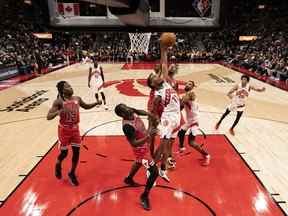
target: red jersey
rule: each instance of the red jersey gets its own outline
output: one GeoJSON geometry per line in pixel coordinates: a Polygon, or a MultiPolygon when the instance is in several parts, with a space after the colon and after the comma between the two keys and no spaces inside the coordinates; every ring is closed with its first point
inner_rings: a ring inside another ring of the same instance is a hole
{"type": "MultiPolygon", "coordinates": [[[[138,115],[134,114],[134,119],[132,120],[124,120],[124,118],[122,122],[123,128],[125,125],[129,125],[133,127],[135,131],[135,138],[138,140],[144,138],[147,131],[146,130],[144,123],[138,115]]],[[[147,153],[148,153],[148,147],[147,143],[145,143],[141,146],[136,147],[132,147],[136,160],[136,162],[141,163],[143,158],[145,158],[147,153]]],[[[124,131],[125,134],[127,138],[128,137],[132,135],[127,131],[126,130],[126,134],[124,129],[124,131]]]]}
{"type": "Polygon", "coordinates": [[[134,114],[134,119],[132,120],[127,120],[123,119],[122,124],[123,126],[127,124],[131,126],[135,129],[135,136],[137,140],[142,138],[145,137],[146,129],[144,123],[140,117],[138,115],[134,114]]]}
{"type": "Polygon", "coordinates": [[[67,126],[73,126],[78,125],[79,121],[80,121],[79,110],[79,104],[78,100],[73,99],[69,100],[63,101],[63,107],[71,111],[67,113],[65,112],[61,112],[60,115],[60,121],[59,119],[60,125],[67,126]]]}
{"type": "MultiPolygon", "coordinates": [[[[155,96],[155,90],[151,90],[150,93],[148,100],[147,108],[148,112],[152,112],[153,108],[153,103],[155,96]]],[[[157,111],[158,117],[161,117],[162,113],[163,113],[164,107],[161,103],[160,106],[159,106],[157,111]]]]}

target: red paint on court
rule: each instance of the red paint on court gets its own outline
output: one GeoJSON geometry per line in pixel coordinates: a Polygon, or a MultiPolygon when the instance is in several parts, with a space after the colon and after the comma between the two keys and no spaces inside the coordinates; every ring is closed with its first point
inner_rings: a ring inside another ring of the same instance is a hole
{"type": "MultiPolygon", "coordinates": [[[[0,209],[0,216],[33,215],[70,215],[96,215],[112,216],[116,215],[131,216],[154,215],[158,216],[187,215],[204,216],[208,215],[231,216],[253,216],[258,215],[272,216],[284,215],[232,146],[223,135],[209,135],[205,141],[202,137],[197,137],[199,143],[204,143],[212,157],[210,166],[204,168],[200,164],[201,156],[194,151],[189,154],[175,155],[177,162],[177,169],[168,173],[172,183],[166,183],[161,179],[157,179],[157,186],[151,190],[151,202],[152,210],[146,213],[139,204],[139,197],[144,187],[134,188],[125,187],[122,181],[129,171],[133,154],[124,136],[94,136],[85,138],[84,143],[90,150],[82,149],[78,171],[80,186],[74,187],[69,184],[67,176],[71,161],[70,157],[63,163],[63,180],[57,180],[54,176],[54,166],[58,150],[56,146],[50,151],[17,189],[5,202],[0,209]]],[[[134,179],[144,185],[146,179],[143,167],[134,179]]],[[[187,153],[191,152],[190,148],[187,153]]]]}

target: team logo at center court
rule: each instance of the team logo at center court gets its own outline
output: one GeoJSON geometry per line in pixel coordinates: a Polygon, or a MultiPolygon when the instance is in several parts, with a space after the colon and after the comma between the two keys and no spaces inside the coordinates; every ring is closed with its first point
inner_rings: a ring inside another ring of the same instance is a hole
{"type": "MultiPolygon", "coordinates": [[[[141,86],[143,87],[147,87],[147,80],[145,79],[126,79],[128,80],[116,81],[110,81],[105,83],[104,87],[109,87],[107,86],[115,85],[116,89],[118,90],[120,94],[122,94],[126,96],[140,97],[144,97],[149,96],[148,94],[143,91],[141,91],[141,86]]],[[[179,93],[182,94],[184,93],[185,82],[183,81],[177,81],[179,88],[179,93]]]]}

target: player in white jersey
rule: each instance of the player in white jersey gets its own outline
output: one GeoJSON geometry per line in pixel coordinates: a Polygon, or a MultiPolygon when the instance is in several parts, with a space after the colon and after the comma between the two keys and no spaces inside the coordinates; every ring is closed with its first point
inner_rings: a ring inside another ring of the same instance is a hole
{"type": "Polygon", "coordinates": [[[241,78],[241,83],[240,83],[236,85],[228,92],[227,96],[231,99],[231,103],[228,106],[225,112],[217,123],[215,127],[216,131],[218,129],[221,123],[226,116],[232,111],[237,111],[237,115],[235,120],[232,126],[229,130],[230,134],[234,136],[235,134],[234,129],[235,127],[238,123],[245,109],[247,99],[251,90],[261,92],[265,91],[265,87],[260,88],[253,86],[249,84],[250,78],[250,77],[246,75],[242,75],[241,78]]]}
{"type": "Polygon", "coordinates": [[[195,142],[196,135],[197,135],[200,129],[199,128],[199,118],[200,114],[199,105],[197,101],[196,100],[196,96],[193,90],[196,84],[192,81],[188,81],[185,85],[185,95],[183,96],[181,101],[184,107],[185,115],[185,122],[182,126],[180,131],[178,133],[180,152],[182,152],[185,150],[184,143],[185,135],[188,130],[188,144],[197,151],[202,154],[204,160],[202,164],[203,165],[208,165],[210,161],[210,156],[206,150],[200,145],[195,142]]]}
{"type": "Polygon", "coordinates": [[[161,103],[164,107],[160,122],[160,144],[154,155],[154,160],[157,161],[161,160],[162,163],[159,172],[159,176],[169,182],[170,181],[166,173],[166,164],[169,154],[169,150],[175,139],[180,128],[180,121],[181,117],[180,108],[180,101],[179,97],[177,93],[171,86],[168,82],[168,76],[167,53],[167,47],[161,47],[162,77],[158,75],[153,73],[148,76],[147,82],[148,86],[153,90],[155,90],[155,97],[154,97],[152,113],[157,115],[158,108],[161,103]]]}
{"type": "Polygon", "coordinates": [[[99,98],[98,93],[100,93],[104,104],[105,109],[108,110],[108,107],[106,103],[106,98],[103,91],[104,87],[104,75],[102,67],[95,61],[94,62],[94,66],[89,68],[88,85],[89,88],[92,88],[93,93],[95,93],[95,96],[98,101],[99,98]]]}

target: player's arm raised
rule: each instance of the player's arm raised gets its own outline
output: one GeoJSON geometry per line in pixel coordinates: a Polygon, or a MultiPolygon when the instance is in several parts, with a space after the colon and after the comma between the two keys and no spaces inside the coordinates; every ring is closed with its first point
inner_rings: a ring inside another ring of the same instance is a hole
{"type": "Polygon", "coordinates": [[[136,137],[136,132],[134,128],[130,125],[126,124],[127,125],[123,125],[123,131],[129,142],[132,146],[137,147],[143,145],[150,137],[150,135],[148,134],[142,138],[137,140],[136,137]]]}
{"type": "Polygon", "coordinates": [[[168,72],[168,47],[166,47],[162,45],[161,46],[161,61],[160,59],[161,63],[162,71],[162,75],[165,80],[169,79],[168,72]]]}
{"type": "Polygon", "coordinates": [[[103,101],[99,100],[94,103],[88,104],[83,101],[81,97],[79,97],[79,104],[81,108],[86,109],[90,109],[98,105],[100,105],[103,103],[101,102],[103,101]]]}
{"type": "Polygon", "coordinates": [[[263,92],[267,89],[264,87],[262,87],[250,86],[250,90],[251,89],[258,92],[263,92]]]}
{"type": "Polygon", "coordinates": [[[49,110],[47,114],[47,120],[51,120],[55,118],[56,116],[60,114],[61,111],[60,106],[60,102],[57,98],[53,103],[52,107],[49,110]]]}
{"type": "Polygon", "coordinates": [[[227,95],[231,100],[233,96],[233,93],[237,90],[238,86],[236,84],[227,94],[227,95]]]}
{"type": "Polygon", "coordinates": [[[148,116],[149,117],[149,121],[157,123],[155,122],[159,122],[159,118],[153,114],[149,112],[142,110],[134,109],[133,107],[133,111],[138,115],[144,116],[148,116]]]}

